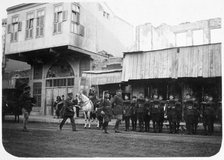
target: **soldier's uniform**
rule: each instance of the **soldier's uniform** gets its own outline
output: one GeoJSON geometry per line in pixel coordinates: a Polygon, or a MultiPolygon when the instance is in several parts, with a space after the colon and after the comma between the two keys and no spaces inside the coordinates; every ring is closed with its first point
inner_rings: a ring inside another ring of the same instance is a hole
{"type": "Polygon", "coordinates": [[[111,120],[113,114],[110,99],[109,101],[109,97],[106,97],[101,101],[99,111],[101,111],[101,114],[103,118],[103,126],[102,124],[105,133],[109,133],[107,132],[108,126],[108,124],[111,120]]]}
{"type": "Polygon", "coordinates": [[[142,132],[143,131],[144,119],[144,107],[145,101],[143,97],[140,97],[137,101],[137,117],[139,124],[139,131],[142,132]]]}
{"type": "Polygon", "coordinates": [[[161,133],[163,128],[164,116],[164,108],[166,104],[166,101],[161,99],[162,100],[158,100],[160,101],[159,109],[160,113],[159,126],[159,133],[161,133]]]}
{"type": "Polygon", "coordinates": [[[182,105],[180,101],[179,100],[179,99],[174,100],[176,101],[175,104],[177,112],[177,122],[176,131],[179,132],[180,123],[182,119],[182,105]]]}
{"type": "Polygon", "coordinates": [[[130,124],[131,110],[131,105],[130,107],[131,103],[130,100],[126,100],[123,102],[124,108],[124,114],[123,114],[125,122],[125,130],[128,131],[129,129],[130,124]]]}
{"type": "MultiPolygon", "coordinates": [[[[132,100],[130,106],[131,115],[132,129],[134,131],[136,131],[137,123],[137,101],[136,100],[132,100]]],[[[135,96],[134,98],[136,98],[135,96]]]]}
{"type": "Polygon", "coordinates": [[[89,94],[88,96],[91,101],[92,101],[94,108],[94,110],[90,113],[90,117],[91,119],[95,119],[96,117],[96,111],[98,99],[97,100],[96,91],[94,89],[90,89],[89,94]]]}
{"type": "Polygon", "coordinates": [[[151,100],[151,116],[153,124],[153,131],[155,132],[159,132],[159,127],[160,129],[159,124],[160,126],[159,122],[161,117],[159,116],[161,116],[160,109],[160,102],[157,98],[153,98],[155,99],[151,100]]]}
{"type": "Polygon", "coordinates": [[[176,131],[178,119],[177,116],[178,118],[177,113],[177,108],[175,104],[177,102],[173,99],[169,99],[171,100],[168,100],[167,109],[167,113],[169,124],[170,133],[174,133],[178,132],[176,131]]]}
{"type": "Polygon", "coordinates": [[[151,107],[150,101],[145,101],[144,108],[144,116],[145,128],[145,132],[149,132],[150,126],[150,121],[151,117],[150,113],[151,107]]]}
{"type": "Polygon", "coordinates": [[[195,112],[194,103],[193,98],[192,100],[189,96],[189,98],[184,99],[184,119],[186,123],[186,127],[188,135],[189,134],[193,134],[194,125],[195,121],[195,112]]]}
{"type": "Polygon", "coordinates": [[[202,108],[203,112],[203,123],[205,134],[211,135],[213,133],[214,129],[215,112],[215,103],[211,100],[207,100],[203,102],[201,102],[203,109],[202,108]]]}
{"type": "Polygon", "coordinates": [[[115,95],[111,102],[113,110],[113,113],[116,119],[115,128],[114,126],[115,133],[119,133],[118,128],[119,130],[119,124],[121,123],[123,111],[123,101],[121,93],[121,90],[117,90],[117,95],[115,95]]]}

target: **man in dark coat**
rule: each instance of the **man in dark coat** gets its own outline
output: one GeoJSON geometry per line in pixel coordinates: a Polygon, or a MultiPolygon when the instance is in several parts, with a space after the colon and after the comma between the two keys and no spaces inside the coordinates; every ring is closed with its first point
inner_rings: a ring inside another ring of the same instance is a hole
{"type": "Polygon", "coordinates": [[[113,113],[116,119],[115,128],[114,126],[115,133],[120,133],[120,131],[118,131],[120,123],[121,123],[123,111],[123,101],[122,96],[122,92],[120,89],[116,91],[116,94],[112,100],[111,104],[112,102],[113,113]]]}
{"type": "Polygon", "coordinates": [[[177,133],[177,129],[176,131],[177,127],[178,120],[177,116],[178,118],[177,112],[176,101],[174,100],[174,96],[172,95],[170,95],[169,98],[167,105],[167,113],[169,124],[170,133],[177,133]]]}
{"type": "Polygon", "coordinates": [[[27,87],[24,87],[24,92],[22,94],[19,98],[19,105],[21,106],[24,117],[23,120],[23,131],[28,131],[27,128],[28,119],[31,111],[32,111],[32,107],[34,106],[35,100],[35,99],[31,97],[30,91],[30,87],[29,86],[25,86],[27,87]]]}
{"type": "Polygon", "coordinates": [[[143,132],[144,120],[144,107],[145,101],[144,97],[142,93],[139,94],[139,99],[137,101],[137,117],[139,124],[139,131],[142,132],[143,132]]]}
{"type": "Polygon", "coordinates": [[[130,106],[131,116],[132,127],[132,131],[136,131],[137,123],[137,97],[135,96],[133,96],[132,99],[130,106]]]}
{"type": "Polygon", "coordinates": [[[164,116],[164,108],[166,104],[166,102],[167,101],[163,100],[163,96],[161,95],[160,94],[159,99],[160,104],[159,107],[160,116],[159,123],[159,133],[161,133],[163,128],[164,116]]]}
{"type": "Polygon", "coordinates": [[[145,132],[149,132],[150,126],[151,113],[150,115],[151,106],[150,101],[148,97],[145,98],[144,111],[144,118],[145,128],[145,132]]]}
{"type": "Polygon", "coordinates": [[[214,129],[215,112],[215,103],[213,101],[213,97],[211,96],[207,96],[207,98],[205,98],[205,101],[201,102],[202,106],[203,122],[204,130],[206,135],[211,135],[213,133],[214,129]]]}
{"type": "Polygon", "coordinates": [[[180,123],[182,119],[182,105],[179,99],[179,98],[178,94],[176,97],[175,95],[175,104],[177,112],[177,124],[176,128],[177,134],[179,132],[180,124],[180,123]]]}
{"type": "Polygon", "coordinates": [[[64,124],[69,117],[71,122],[72,128],[73,129],[71,130],[76,131],[76,127],[74,117],[74,111],[73,107],[75,104],[73,100],[73,93],[68,93],[68,97],[64,102],[63,106],[61,110],[61,115],[63,119],[60,124],[59,129],[61,130],[64,124]]]}
{"type": "Polygon", "coordinates": [[[113,114],[112,111],[111,103],[109,99],[109,93],[110,92],[106,91],[104,93],[104,98],[101,102],[100,104],[100,108],[97,109],[102,112],[101,113],[101,114],[103,118],[103,122],[102,126],[103,126],[104,133],[109,133],[107,132],[109,121],[110,123],[113,114]]]}
{"type": "Polygon", "coordinates": [[[129,129],[130,124],[131,110],[131,106],[130,105],[131,103],[129,99],[128,95],[125,95],[125,99],[123,103],[124,107],[124,114],[123,114],[125,122],[125,131],[128,131],[129,129]]]}
{"type": "Polygon", "coordinates": [[[160,122],[159,124],[161,116],[160,109],[160,102],[158,98],[158,95],[156,94],[153,95],[153,100],[151,100],[151,112],[150,110],[152,120],[153,122],[153,131],[156,132],[154,133],[159,132],[160,122]]]}

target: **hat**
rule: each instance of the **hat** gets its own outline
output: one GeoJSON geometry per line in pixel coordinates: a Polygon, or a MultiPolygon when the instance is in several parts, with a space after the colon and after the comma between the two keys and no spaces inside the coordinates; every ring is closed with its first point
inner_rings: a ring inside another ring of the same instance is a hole
{"type": "Polygon", "coordinates": [[[106,90],[105,89],[104,94],[109,94],[109,92],[110,91],[106,90]]]}
{"type": "Polygon", "coordinates": [[[29,90],[30,88],[30,86],[26,86],[25,85],[24,90],[29,90]]]}

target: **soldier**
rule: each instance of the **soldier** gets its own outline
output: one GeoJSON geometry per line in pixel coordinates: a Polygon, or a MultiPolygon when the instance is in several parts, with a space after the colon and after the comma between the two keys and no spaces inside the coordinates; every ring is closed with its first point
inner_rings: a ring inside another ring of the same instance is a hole
{"type": "Polygon", "coordinates": [[[151,117],[150,113],[151,107],[150,109],[151,105],[150,107],[150,101],[148,97],[145,98],[144,111],[144,116],[145,128],[145,132],[149,132],[150,126],[150,121],[151,117]]]}
{"type": "Polygon", "coordinates": [[[164,109],[166,105],[166,101],[164,101],[162,95],[160,95],[159,98],[160,103],[159,108],[160,112],[159,127],[159,133],[163,132],[162,131],[164,119],[164,109]]]}
{"type": "Polygon", "coordinates": [[[168,103],[167,106],[167,113],[169,124],[170,133],[175,133],[177,132],[176,127],[177,129],[177,123],[178,121],[177,118],[178,120],[177,115],[177,109],[175,103],[177,102],[174,100],[174,96],[171,94],[169,97],[168,103]]]}
{"type": "Polygon", "coordinates": [[[143,120],[144,116],[144,107],[145,101],[142,93],[139,94],[139,99],[137,101],[137,117],[139,124],[139,131],[142,132],[143,131],[144,119],[143,120]]]}
{"type": "Polygon", "coordinates": [[[187,134],[193,134],[194,130],[195,116],[194,101],[191,97],[191,95],[190,94],[186,94],[184,101],[183,99],[184,105],[184,119],[186,123],[187,134]]]}
{"type": "Polygon", "coordinates": [[[67,119],[70,118],[71,123],[72,127],[72,130],[75,131],[76,131],[76,127],[74,117],[74,112],[73,105],[75,105],[75,102],[73,100],[73,93],[68,93],[68,97],[65,101],[64,99],[64,103],[63,106],[61,110],[61,114],[63,119],[60,124],[59,127],[60,130],[62,130],[62,128],[67,119]]]}
{"type": "Polygon", "coordinates": [[[109,133],[107,132],[108,126],[108,124],[111,120],[113,114],[112,112],[111,103],[109,99],[110,95],[109,97],[109,93],[110,92],[106,91],[104,93],[104,98],[100,104],[100,108],[99,109],[101,112],[103,118],[103,122],[102,126],[103,126],[104,133],[109,133]]]}
{"type": "Polygon", "coordinates": [[[101,113],[100,104],[103,100],[101,96],[98,100],[97,104],[96,105],[96,117],[98,121],[97,128],[101,129],[103,126],[103,115],[101,113]]]}
{"type": "Polygon", "coordinates": [[[175,95],[175,104],[177,112],[177,124],[176,128],[177,134],[179,132],[180,124],[180,123],[182,119],[182,105],[179,99],[179,98],[178,94],[176,97],[175,95]]]}
{"type": "Polygon", "coordinates": [[[160,101],[158,99],[158,95],[156,94],[153,95],[153,100],[151,100],[151,112],[150,110],[152,120],[153,122],[153,131],[156,132],[154,133],[159,132],[159,127],[160,129],[159,125],[160,125],[159,123],[161,114],[160,113],[160,106],[159,108],[160,104],[160,101]]]}
{"type": "Polygon", "coordinates": [[[125,99],[123,103],[124,105],[124,114],[123,114],[125,122],[125,131],[128,131],[129,129],[130,124],[131,110],[131,106],[130,105],[131,103],[129,99],[128,95],[125,95],[125,99]]]}
{"type": "Polygon", "coordinates": [[[24,90],[22,94],[19,98],[19,103],[22,109],[23,117],[24,115],[23,120],[23,131],[25,132],[29,131],[27,129],[27,125],[30,113],[32,110],[32,108],[35,104],[35,99],[31,97],[30,90],[30,86],[26,86],[25,88],[24,86],[24,90]]]}
{"type": "Polygon", "coordinates": [[[94,108],[95,109],[91,112],[90,116],[92,120],[92,121],[96,119],[96,108],[98,100],[96,95],[95,86],[91,86],[90,90],[89,91],[89,95],[88,96],[91,101],[92,101],[94,108]]]}
{"type": "Polygon", "coordinates": [[[132,99],[130,106],[131,116],[132,127],[132,131],[136,131],[137,123],[137,97],[135,96],[133,96],[132,99]]]}
{"type": "Polygon", "coordinates": [[[112,100],[111,104],[112,102],[113,113],[116,119],[115,128],[114,126],[115,133],[120,133],[119,129],[118,131],[119,127],[120,123],[121,123],[123,111],[123,101],[122,96],[122,92],[120,89],[116,91],[116,94],[112,100]]]}
{"type": "Polygon", "coordinates": [[[205,101],[201,102],[201,103],[203,107],[203,113],[202,111],[203,117],[203,122],[204,130],[206,135],[211,135],[213,133],[214,129],[215,112],[215,105],[213,101],[213,97],[211,96],[206,96],[205,99],[205,101]]]}
{"type": "Polygon", "coordinates": [[[193,126],[193,134],[196,134],[197,130],[198,122],[199,122],[200,112],[200,107],[198,102],[195,96],[192,96],[193,104],[194,117],[193,126]]]}
{"type": "Polygon", "coordinates": [[[222,103],[221,96],[219,96],[217,103],[216,117],[218,122],[218,124],[219,122],[221,126],[220,129],[222,132],[222,103]]]}

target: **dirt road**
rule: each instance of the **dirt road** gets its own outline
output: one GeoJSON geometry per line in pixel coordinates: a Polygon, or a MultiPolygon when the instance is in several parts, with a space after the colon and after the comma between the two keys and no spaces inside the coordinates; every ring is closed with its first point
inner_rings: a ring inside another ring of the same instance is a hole
{"type": "Polygon", "coordinates": [[[21,128],[22,124],[8,123],[3,123],[3,144],[6,151],[15,156],[20,157],[168,157],[166,156],[173,157],[207,157],[216,154],[220,149],[222,137],[220,136],[187,135],[160,133],[161,134],[153,133],[125,132],[125,131],[116,135],[110,127],[109,130],[110,134],[104,134],[101,130],[93,129],[83,129],[82,126],[78,126],[78,131],[72,132],[70,125],[65,125],[62,131],[57,130],[57,124],[37,123],[30,123],[29,126],[30,132],[22,132],[21,128]]]}

